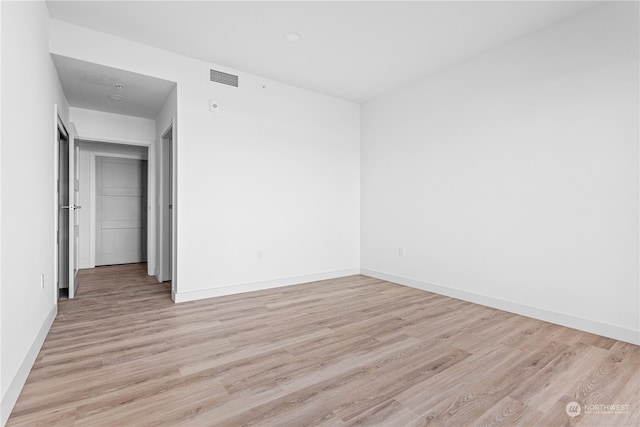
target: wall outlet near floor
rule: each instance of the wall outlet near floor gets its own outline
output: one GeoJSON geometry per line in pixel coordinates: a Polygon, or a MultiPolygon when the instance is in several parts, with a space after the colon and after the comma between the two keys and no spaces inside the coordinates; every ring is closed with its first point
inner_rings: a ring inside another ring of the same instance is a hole
{"type": "Polygon", "coordinates": [[[40,275],[40,289],[43,290],[45,289],[45,286],[44,273],[40,275]]]}
{"type": "Polygon", "coordinates": [[[405,255],[405,248],[401,247],[398,250],[398,254],[400,257],[404,257],[405,255]]]}

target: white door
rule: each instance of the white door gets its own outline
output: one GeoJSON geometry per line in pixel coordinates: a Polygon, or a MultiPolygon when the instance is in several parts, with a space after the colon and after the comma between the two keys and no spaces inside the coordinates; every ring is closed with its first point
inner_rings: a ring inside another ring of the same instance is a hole
{"type": "Polygon", "coordinates": [[[79,283],[78,279],[79,263],[79,224],[78,220],[79,216],[78,210],[82,207],[78,205],[79,201],[79,169],[78,165],[79,149],[79,141],[75,139],[75,130],[72,124],[69,134],[69,226],[68,230],[69,234],[68,245],[69,255],[68,259],[69,263],[68,273],[69,271],[69,287],[68,292],[69,298],[74,298],[76,294],[79,283]]]}
{"type": "Polygon", "coordinates": [[[143,160],[108,157],[96,157],[96,265],[107,265],[146,262],[146,190],[147,162],[143,160]]]}

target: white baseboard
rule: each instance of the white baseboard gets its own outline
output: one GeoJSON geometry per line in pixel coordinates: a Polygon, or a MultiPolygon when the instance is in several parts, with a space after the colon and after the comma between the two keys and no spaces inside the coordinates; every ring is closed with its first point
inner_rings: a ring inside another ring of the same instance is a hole
{"type": "Polygon", "coordinates": [[[416,280],[382,272],[361,268],[361,274],[414,288],[447,296],[533,318],[583,331],[638,345],[640,345],[640,331],[634,330],[552,311],[483,295],[473,293],[436,284],[416,280]]]}
{"type": "Polygon", "coordinates": [[[234,294],[243,293],[274,288],[336,278],[360,274],[359,268],[352,268],[350,269],[340,270],[286,278],[267,281],[233,285],[224,287],[182,292],[172,292],[172,299],[177,303],[197,300],[234,294]]]}
{"type": "Polygon", "coordinates": [[[33,342],[16,375],[13,379],[1,401],[0,408],[0,425],[4,426],[8,420],[11,413],[16,403],[41,348],[56,317],[58,308],[57,304],[54,304],[51,310],[47,316],[41,328],[33,342]]]}

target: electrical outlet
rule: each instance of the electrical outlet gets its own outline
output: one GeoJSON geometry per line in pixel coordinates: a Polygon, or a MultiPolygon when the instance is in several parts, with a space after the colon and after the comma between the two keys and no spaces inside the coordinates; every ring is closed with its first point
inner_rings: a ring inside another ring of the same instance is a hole
{"type": "Polygon", "coordinates": [[[258,251],[257,254],[257,260],[262,260],[263,258],[263,251],[258,251]]]}
{"type": "Polygon", "coordinates": [[[405,255],[405,248],[401,247],[400,247],[398,251],[398,253],[400,257],[404,257],[405,255]]]}
{"type": "Polygon", "coordinates": [[[44,274],[41,274],[40,277],[40,286],[41,290],[43,290],[45,289],[45,285],[44,274]]]}

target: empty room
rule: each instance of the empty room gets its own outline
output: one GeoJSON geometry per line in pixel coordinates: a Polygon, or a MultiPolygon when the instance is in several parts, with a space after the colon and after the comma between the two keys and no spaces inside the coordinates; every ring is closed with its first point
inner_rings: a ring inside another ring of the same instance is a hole
{"type": "Polygon", "coordinates": [[[11,1],[0,1],[0,136],[0,418],[2,426],[411,426],[634,427],[640,423],[640,2],[628,1],[11,1]]]}

